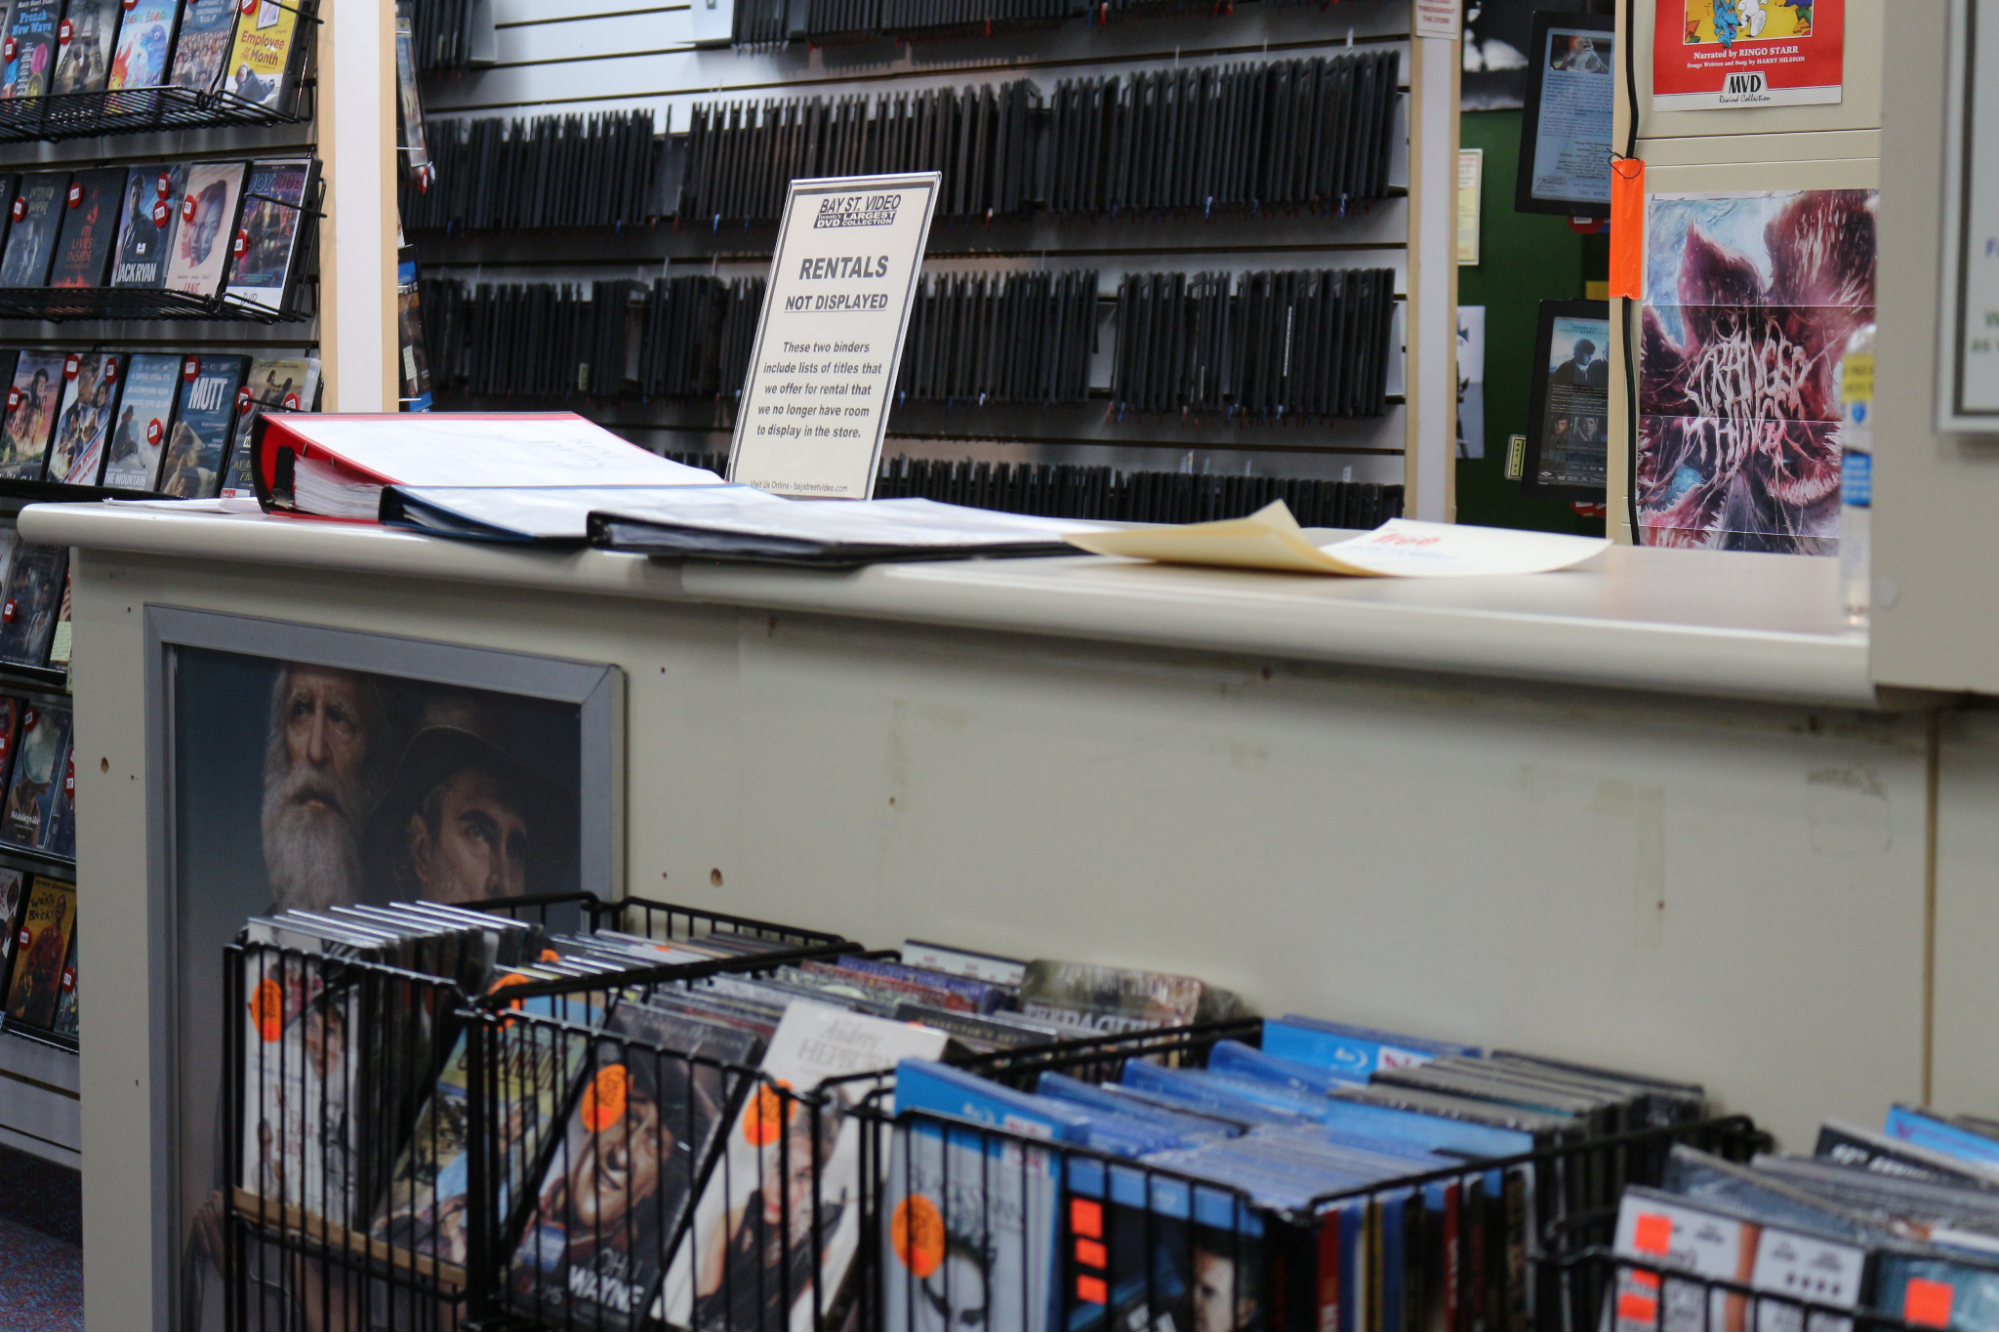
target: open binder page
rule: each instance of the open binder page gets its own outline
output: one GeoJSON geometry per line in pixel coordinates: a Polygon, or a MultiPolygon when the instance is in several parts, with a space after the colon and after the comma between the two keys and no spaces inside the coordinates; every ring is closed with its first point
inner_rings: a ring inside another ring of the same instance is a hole
{"type": "Polygon", "coordinates": [[[629,510],[637,506],[668,510],[696,522],[699,514],[784,504],[780,498],[744,485],[698,484],[684,486],[550,486],[532,487],[398,486],[386,489],[381,514],[384,523],[437,534],[500,540],[582,543],[588,535],[588,519],[592,512],[629,510]]]}
{"type": "Polygon", "coordinates": [[[415,486],[547,486],[551,485],[654,486],[719,485],[722,480],[712,472],[675,463],[645,450],[574,414],[486,416],[450,413],[413,413],[377,416],[291,414],[279,419],[286,432],[385,482],[399,482],[415,486]]]}
{"type": "Polygon", "coordinates": [[[1608,547],[1607,539],[1394,519],[1368,534],[1322,547],[1312,543],[1281,500],[1247,517],[1199,524],[1089,531],[1072,524],[1069,539],[1073,545],[1097,553],[1169,562],[1278,571],[1374,577],[1421,577],[1530,574],[1570,568],[1608,547]]]}
{"type": "Polygon", "coordinates": [[[593,545],[666,554],[829,563],[984,554],[1041,554],[1067,551],[1065,536],[1083,529],[1110,530],[1107,525],[973,509],[921,499],[870,501],[784,501],[775,503],[765,494],[739,504],[696,493],[691,487],[651,491],[644,499],[622,499],[614,509],[590,516],[593,545]]]}

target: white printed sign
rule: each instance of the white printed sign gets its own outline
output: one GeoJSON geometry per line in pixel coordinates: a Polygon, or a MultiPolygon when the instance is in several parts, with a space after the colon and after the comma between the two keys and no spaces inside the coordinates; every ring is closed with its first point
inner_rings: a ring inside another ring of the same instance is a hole
{"type": "Polygon", "coordinates": [[[941,175],[933,173],[791,181],[745,386],[738,406],[728,479],[792,497],[868,499],[874,485],[890,402],[941,175]]]}
{"type": "Polygon", "coordinates": [[[1999,169],[1993,164],[1999,139],[1999,42],[1992,25],[1999,22],[1999,0],[1953,0],[1948,136],[1945,148],[1944,261],[1937,405],[1937,430],[1991,435],[1999,431],[1999,169]]]}
{"type": "Polygon", "coordinates": [[[1415,36],[1457,40],[1461,30],[1461,9],[1459,0],[1415,0],[1413,17],[1415,36]]]}

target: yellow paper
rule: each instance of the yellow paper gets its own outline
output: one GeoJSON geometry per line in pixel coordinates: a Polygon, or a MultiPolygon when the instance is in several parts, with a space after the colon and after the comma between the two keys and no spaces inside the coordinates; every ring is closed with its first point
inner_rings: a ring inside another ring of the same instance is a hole
{"type": "Polygon", "coordinates": [[[1204,523],[1065,534],[1065,541],[1094,553],[1181,564],[1365,577],[1438,577],[1540,573],[1566,568],[1594,556],[1610,544],[1605,539],[1394,519],[1369,533],[1323,547],[1315,546],[1281,500],[1245,518],[1204,523]]]}

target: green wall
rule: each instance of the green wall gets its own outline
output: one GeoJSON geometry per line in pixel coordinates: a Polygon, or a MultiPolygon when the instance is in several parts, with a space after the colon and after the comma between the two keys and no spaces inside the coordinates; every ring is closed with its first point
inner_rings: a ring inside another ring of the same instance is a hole
{"type": "Polygon", "coordinates": [[[1461,116],[1461,147],[1484,149],[1481,207],[1481,264],[1459,267],[1459,304],[1486,307],[1485,422],[1486,457],[1457,461],[1457,520],[1468,524],[1602,535],[1605,520],[1578,515],[1567,502],[1524,495],[1521,483],[1504,478],[1509,436],[1527,430],[1539,301],[1584,298],[1586,280],[1603,280],[1607,271],[1607,238],[1578,236],[1560,216],[1518,213],[1513,209],[1522,111],[1467,112],[1461,116]]]}

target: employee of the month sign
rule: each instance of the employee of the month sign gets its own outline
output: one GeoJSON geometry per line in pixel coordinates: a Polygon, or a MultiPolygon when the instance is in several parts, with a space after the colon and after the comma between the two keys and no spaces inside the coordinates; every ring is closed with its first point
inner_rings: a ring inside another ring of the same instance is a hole
{"type": "Polygon", "coordinates": [[[730,448],[729,480],[794,497],[867,499],[872,493],[904,336],[941,176],[934,173],[792,181],[730,448]]]}
{"type": "Polygon", "coordinates": [[[1794,4],[1767,0],[1657,0],[1653,90],[1655,110],[1694,110],[1837,103],[1842,100],[1844,0],[1798,0],[1794,4]]]}

